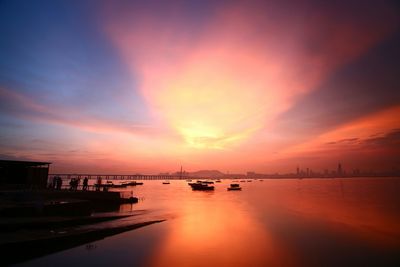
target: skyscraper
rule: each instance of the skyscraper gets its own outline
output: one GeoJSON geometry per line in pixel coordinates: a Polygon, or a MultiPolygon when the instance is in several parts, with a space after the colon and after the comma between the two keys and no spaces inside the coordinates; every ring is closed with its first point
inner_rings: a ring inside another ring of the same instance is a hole
{"type": "Polygon", "coordinates": [[[340,162],[338,163],[337,174],[341,176],[343,173],[342,166],[340,162]]]}

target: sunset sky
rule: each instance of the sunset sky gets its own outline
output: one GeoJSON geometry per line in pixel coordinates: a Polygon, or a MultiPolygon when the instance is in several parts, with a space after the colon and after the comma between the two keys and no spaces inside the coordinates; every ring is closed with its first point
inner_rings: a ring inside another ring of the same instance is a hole
{"type": "Polygon", "coordinates": [[[339,161],[345,169],[380,170],[400,169],[400,5],[394,1],[284,1],[45,1],[17,1],[0,1],[0,159],[20,159],[52,162],[51,172],[115,173],[120,174],[172,172],[179,170],[181,165],[188,171],[203,169],[217,169],[223,172],[240,173],[251,171],[267,173],[294,172],[297,166],[314,170],[335,169],[339,161]]]}

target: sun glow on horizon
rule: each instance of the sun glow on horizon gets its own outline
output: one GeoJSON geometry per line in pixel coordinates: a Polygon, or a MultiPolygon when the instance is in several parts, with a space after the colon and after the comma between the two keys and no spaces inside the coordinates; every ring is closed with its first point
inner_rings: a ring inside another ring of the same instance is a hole
{"type": "Polygon", "coordinates": [[[192,147],[197,148],[223,149],[229,146],[236,144],[250,136],[252,132],[262,127],[265,110],[260,108],[265,97],[262,90],[256,91],[252,88],[244,88],[240,86],[243,82],[224,71],[218,71],[211,65],[199,63],[187,66],[182,70],[181,75],[176,75],[176,80],[159,85],[159,88],[166,88],[156,92],[153,99],[165,119],[173,128],[177,130],[187,144],[192,147]]]}
{"type": "Polygon", "coordinates": [[[316,17],[294,17],[266,15],[255,7],[233,3],[217,11],[205,21],[201,31],[194,37],[180,18],[164,21],[153,14],[140,13],[135,16],[130,13],[114,16],[107,12],[110,18],[105,21],[105,30],[134,77],[139,77],[137,86],[151,110],[161,123],[181,137],[182,143],[191,148],[204,150],[211,149],[231,149],[251,140],[257,131],[273,127],[277,117],[294,105],[298,99],[316,89],[333,71],[355,58],[359,57],[386,34],[390,26],[383,25],[379,31],[370,31],[356,23],[348,26],[338,25],[330,29],[330,34],[321,36],[318,24],[320,20],[329,25],[335,21],[328,10],[326,18],[316,17]],[[304,28],[306,38],[294,30],[294,26],[301,22],[304,28]],[[307,39],[314,40],[321,49],[310,49],[307,39]],[[348,43],[354,39],[354,34],[360,37],[361,41],[349,47],[348,43]],[[260,35],[261,30],[269,33],[260,35]]]}

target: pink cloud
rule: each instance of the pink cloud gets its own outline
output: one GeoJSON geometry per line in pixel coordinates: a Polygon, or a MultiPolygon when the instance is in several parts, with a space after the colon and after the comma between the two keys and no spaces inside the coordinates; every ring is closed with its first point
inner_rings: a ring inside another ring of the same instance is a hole
{"type": "Polygon", "coordinates": [[[288,148],[281,152],[279,156],[282,160],[292,157],[312,157],[319,158],[319,160],[314,160],[314,166],[322,166],[327,162],[346,160],[351,166],[356,167],[382,169],[390,169],[399,163],[395,160],[399,158],[400,138],[399,132],[400,126],[400,106],[395,106],[382,111],[367,115],[360,119],[349,122],[319,136],[311,140],[288,148]]]}
{"type": "Polygon", "coordinates": [[[196,36],[190,35],[190,27],[184,21],[179,19],[179,8],[174,9],[175,18],[167,20],[145,12],[139,13],[105,14],[108,19],[105,28],[108,34],[135,77],[139,77],[139,87],[147,102],[161,122],[180,135],[188,146],[198,148],[225,148],[242,143],[253,136],[256,131],[269,128],[277,116],[293,105],[298,97],[313,90],[325,80],[333,71],[359,57],[390,34],[397,27],[393,12],[384,5],[367,6],[363,11],[356,14],[349,12],[342,14],[342,10],[316,9],[306,4],[299,14],[284,11],[272,5],[269,9],[261,4],[247,5],[241,2],[227,5],[212,14],[196,36]]]}

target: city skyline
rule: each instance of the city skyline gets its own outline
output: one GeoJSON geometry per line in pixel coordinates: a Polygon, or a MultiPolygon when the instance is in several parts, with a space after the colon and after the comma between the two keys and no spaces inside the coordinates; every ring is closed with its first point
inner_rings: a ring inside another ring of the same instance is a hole
{"type": "Polygon", "coordinates": [[[400,51],[400,5],[395,1],[351,1],[344,3],[320,3],[312,1],[192,1],[5,1],[0,4],[0,58],[0,159],[25,160],[52,162],[51,171],[55,173],[149,173],[172,172],[181,164],[188,170],[216,169],[239,173],[293,173],[297,166],[323,171],[341,162],[346,170],[373,170],[377,172],[400,170],[400,92],[399,87],[400,51]]]}
{"type": "Polygon", "coordinates": [[[301,168],[298,166],[290,171],[286,172],[274,172],[272,171],[256,172],[249,170],[241,172],[230,172],[229,170],[223,171],[216,169],[210,169],[188,170],[165,172],[141,173],[133,171],[123,172],[119,171],[112,173],[88,172],[72,173],[74,172],[55,172],[50,170],[49,176],[60,174],[71,176],[77,175],[80,176],[90,175],[95,177],[96,175],[116,177],[120,176],[133,176],[137,175],[162,176],[170,176],[177,177],[181,175],[185,176],[190,176],[206,178],[211,178],[222,177],[230,179],[231,178],[245,177],[256,178],[321,178],[362,177],[383,177],[400,176],[400,169],[395,168],[386,170],[362,169],[358,168],[352,169],[345,169],[340,162],[336,167],[332,165],[330,168],[322,169],[315,169],[308,167],[301,168]]]}

